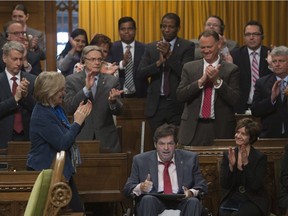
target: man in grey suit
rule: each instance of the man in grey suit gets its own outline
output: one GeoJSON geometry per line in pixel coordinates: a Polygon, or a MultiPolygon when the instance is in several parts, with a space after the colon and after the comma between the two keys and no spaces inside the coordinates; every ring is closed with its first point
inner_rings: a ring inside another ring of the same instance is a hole
{"type": "Polygon", "coordinates": [[[199,35],[200,48],[203,56],[203,59],[184,64],[181,80],[177,90],[177,97],[181,102],[185,102],[185,108],[182,115],[179,131],[179,144],[184,145],[211,145],[214,138],[233,138],[236,124],[233,107],[240,97],[239,84],[239,71],[237,66],[235,65],[221,60],[219,54],[220,45],[218,33],[212,30],[207,30],[199,35]]]}
{"type": "Polygon", "coordinates": [[[113,115],[119,115],[122,111],[123,105],[119,98],[119,97],[123,91],[119,91],[119,83],[118,78],[114,77],[113,75],[100,73],[103,60],[102,50],[96,46],[87,46],[82,50],[81,62],[84,66],[83,72],[72,74],[66,77],[66,94],[64,99],[65,108],[69,115],[74,113],[81,102],[89,99],[92,103],[93,107],[89,117],[86,118],[85,123],[77,138],[79,140],[100,140],[100,150],[103,152],[120,152],[121,149],[116,127],[113,120],[113,115]]]}
{"type": "Polygon", "coordinates": [[[177,36],[180,29],[180,19],[178,15],[173,13],[167,13],[162,18],[160,27],[163,38],[162,40],[153,42],[147,45],[143,56],[139,66],[137,75],[140,80],[150,77],[150,81],[147,92],[147,96],[145,114],[148,118],[148,121],[153,134],[157,128],[164,123],[171,123],[175,125],[180,125],[180,119],[183,109],[183,104],[176,100],[176,90],[180,81],[183,64],[194,59],[194,44],[177,36]]]}
{"type": "MultiPolygon", "coordinates": [[[[222,57],[224,61],[228,53],[235,48],[238,47],[238,43],[236,41],[228,39],[225,38],[224,34],[225,26],[224,22],[219,16],[213,15],[207,18],[204,24],[204,30],[213,30],[217,32],[220,36],[221,42],[221,47],[220,51],[221,57],[222,57]]],[[[193,39],[190,41],[194,42],[195,46],[195,54],[194,59],[197,60],[201,59],[203,57],[200,50],[199,44],[199,40],[197,39],[193,39]]]]}
{"type": "Polygon", "coordinates": [[[166,209],[177,209],[181,210],[181,215],[186,216],[201,216],[202,207],[201,203],[197,197],[199,193],[207,193],[207,184],[200,171],[198,157],[196,153],[175,149],[177,140],[176,127],[173,125],[164,124],[157,129],[154,135],[154,146],[157,149],[137,155],[133,158],[133,162],[130,176],[127,181],[124,187],[124,194],[129,197],[133,193],[137,198],[137,204],[136,206],[137,216],[157,215],[161,213],[166,209]],[[182,198],[168,201],[160,198],[161,191],[165,194],[182,194],[182,198]],[[169,164],[168,169],[168,176],[165,177],[165,163],[169,164]],[[167,187],[171,189],[167,193],[167,187]]]}

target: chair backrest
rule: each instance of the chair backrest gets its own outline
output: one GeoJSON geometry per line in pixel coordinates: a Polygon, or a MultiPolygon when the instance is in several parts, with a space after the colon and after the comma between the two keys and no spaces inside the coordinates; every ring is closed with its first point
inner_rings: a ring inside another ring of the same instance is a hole
{"type": "Polygon", "coordinates": [[[65,151],[57,152],[56,158],[53,165],[53,169],[43,170],[39,175],[36,180],[29,198],[27,206],[25,211],[24,216],[36,216],[41,215],[46,216],[55,216],[59,211],[62,207],[67,206],[70,201],[72,197],[72,193],[70,188],[68,184],[64,181],[63,174],[64,167],[65,161],[65,151]]]}

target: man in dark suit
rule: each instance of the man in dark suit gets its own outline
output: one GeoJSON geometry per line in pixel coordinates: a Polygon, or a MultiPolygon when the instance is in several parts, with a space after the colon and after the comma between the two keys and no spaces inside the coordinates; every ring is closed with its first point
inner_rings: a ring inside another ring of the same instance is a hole
{"type": "Polygon", "coordinates": [[[78,140],[100,140],[100,150],[103,152],[120,152],[121,148],[116,127],[113,120],[113,115],[120,115],[123,109],[123,105],[119,98],[118,98],[123,91],[118,91],[119,85],[118,78],[114,77],[113,75],[100,73],[103,60],[103,56],[102,51],[99,47],[90,45],[85,47],[82,52],[81,63],[84,64],[84,68],[82,72],[76,73],[66,77],[66,94],[64,98],[64,106],[67,112],[71,115],[75,112],[81,101],[84,101],[88,99],[92,102],[93,107],[90,115],[86,118],[85,123],[81,131],[77,137],[78,140]]]}
{"type": "Polygon", "coordinates": [[[148,120],[153,134],[158,127],[164,123],[171,123],[175,125],[180,125],[180,119],[183,109],[183,104],[176,100],[176,90],[180,81],[183,64],[194,59],[194,44],[191,42],[178,37],[177,35],[180,29],[180,19],[178,15],[173,13],[167,13],[162,18],[160,27],[163,38],[162,40],[153,42],[147,45],[145,52],[138,69],[138,75],[141,80],[150,77],[150,83],[148,88],[145,112],[145,114],[148,118],[148,120]]]}
{"type": "Polygon", "coordinates": [[[272,65],[273,73],[265,76],[261,78],[256,81],[255,89],[252,106],[251,107],[252,115],[261,118],[262,126],[260,137],[265,138],[288,138],[288,120],[287,97],[284,93],[284,89],[286,88],[288,81],[288,48],[284,46],[276,47],[271,51],[272,65]]]}
{"type": "Polygon", "coordinates": [[[0,84],[1,88],[0,95],[0,148],[6,148],[8,142],[13,140],[17,141],[22,140],[29,140],[29,124],[32,111],[35,104],[35,100],[32,95],[34,87],[35,76],[22,71],[21,72],[21,68],[23,63],[23,57],[25,50],[21,43],[15,41],[11,41],[4,44],[3,49],[3,61],[6,65],[5,69],[0,75],[0,84]],[[17,84],[15,84],[13,80],[14,78],[17,84]]]}
{"type": "Polygon", "coordinates": [[[199,35],[200,48],[203,56],[203,59],[184,64],[181,80],[177,90],[177,97],[181,102],[185,102],[185,108],[182,115],[179,131],[179,144],[184,145],[212,145],[212,140],[215,138],[233,138],[236,124],[233,107],[240,97],[239,86],[239,71],[236,65],[221,60],[219,54],[220,45],[219,42],[219,35],[215,31],[207,30],[199,35]]]}
{"type": "Polygon", "coordinates": [[[157,149],[137,155],[133,159],[133,161],[131,173],[124,187],[124,193],[127,197],[134,193],[138,198],[136,208],[137,216],[157,215],[161,213],[166,209],[177,209],[181,210],[181,215],[186,216],[200,216],[202,208],[201,203],[196,196],[201,192],[207,193],[207,185],[200,171],[198,157],[195,153],[187,151],[175,149],[176,145],[176,129],[174,125],[169,125],[165,124],[156,129],[154,136],[154,146],[157,149]],[[163,191],[168,194],[184,194],[182,199],[168,202],[151,194],[158,194],[163,191]],[[170,164],[168,168],[169,175],[165,177],[165,170],[164,166],[165,162],[170,164]],[[170,189],[168,193],[167,191],[167,181],[170,189]],[[167,178],[170,180],[164,180],[167,178]]]}
{"type": "Polygon", "coordinates": [[[108,62],[116,62],[119,66],[119,74],[120,88],[124,90],[124,97],[132,98],[133,97],[145,97],[147,93],[148,79],[138,80],[136,79],[136,75],[139,63],[144,52],[145,48],[145,44],[135,40],[136,30],[136,23],[132,17],[121,17],[118,22],[118,27],[119,35],[121,40],[113,43],[108,58],[108,62]],[[128,79],[128,75],[127,74],[128,72],[129,50],[132,56],[133,68],[133,74],[132,87],[127,83],[128,79]],[[126,47],[129,46],[130,48],[126,47]]]}
{"type": "Polygon", "coordinates": [[[246,45],[231,51],[231,54],[233,61],[232,63],[236,64],[239,68],[240,72],[240,86],[241,96],[239,102],[235,106],[235,112],[241,114],[245,113],[250,107],[252,103],[255,88],[253,82],[253,77],[251,71],[252,67],[251,67],[253,59],[253,52],[256,52],[256,58],[258,66],[258,73],[259,71],[258,77],[262,77],[268,74],[273,73],[268,69],[268,64],[266,60],[269,48],[262,45],[262,41],[264,37],[264,34],[262,25],[259,21],[250,21],[246,23],[244,30],[244,38],[246,45]]]}

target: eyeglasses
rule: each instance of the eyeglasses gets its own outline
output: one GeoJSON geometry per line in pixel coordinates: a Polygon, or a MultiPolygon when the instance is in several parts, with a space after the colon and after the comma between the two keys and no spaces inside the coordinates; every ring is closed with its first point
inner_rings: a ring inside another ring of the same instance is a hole
{"type": "Polygon", "coordinates": [[[93,62],[98,62],[102,63],[103,61],[103,59],[101,58],[84,58],[88,61],[93,62]]]}
{"type": "Polygon", "coordinates": [[[220,27],[220,25],[215,23],[206,23],[205,26],[208,27],[220,27]]]}
{"type": "Polygon", "coordinates": [[[253,37],[257,37],[262,36],[262,33],[258,32],[254,32],[252,33],[244,33],[244,36],[247,37],[251,37],[252,36],[253,37]]]}
{"type": "Polygon", "coordinates": [[[28,33],[24,31],[20,32],[14,31],[16,32],[7,32],[7,34],[12,34],[16,36],[23,36],[27,34],[28,33]]]}

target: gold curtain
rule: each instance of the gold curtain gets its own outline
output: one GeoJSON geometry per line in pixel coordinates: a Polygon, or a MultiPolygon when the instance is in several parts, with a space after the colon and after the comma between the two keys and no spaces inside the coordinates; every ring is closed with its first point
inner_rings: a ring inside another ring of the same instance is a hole
{"type": "Polygon", "coordinates": [[[173,12],[178,14],[181,19],[181,28],[178,36],[188,39],[197,38],[203,29],[203,24],[206,18],[210,15],[218,15],[223,19],[226,26],[224,34],[227,38],[235,40],[241,45],[243,44],[243,29],[246,22],[252,19],[258,20],[262,23],[264,30],[264,39],[263,43],[268,46],[271,44],[288,46],[288,33],[287,22],[288,2],[284,1],[185,1],[181,0],[173,1],[169,0],[165,1],[148,1],[122,0],[107,1],[99,0],[79,0],[79,27],[84,28],[87,32],[90,40],[96,33],[106,34],[114,41],[119,40],[118,31],[118,18],[125,16],[131,16],[136,21],[137,29],[136,39],[142,42],[147,43],[160,39],[160,22],[163,15],[168,12],[173,12]]]}

